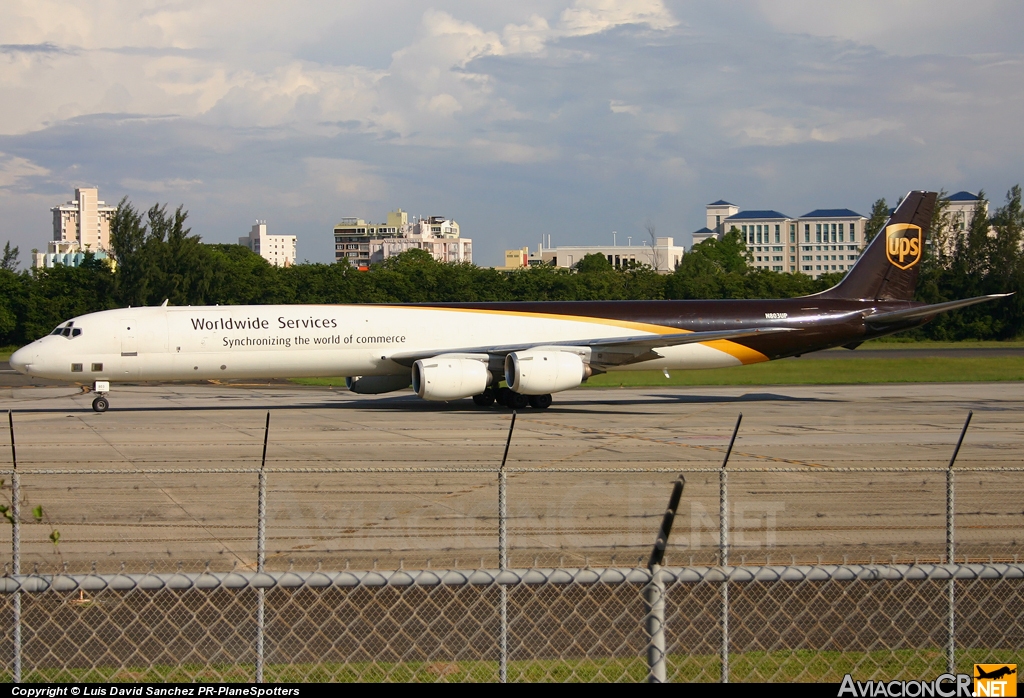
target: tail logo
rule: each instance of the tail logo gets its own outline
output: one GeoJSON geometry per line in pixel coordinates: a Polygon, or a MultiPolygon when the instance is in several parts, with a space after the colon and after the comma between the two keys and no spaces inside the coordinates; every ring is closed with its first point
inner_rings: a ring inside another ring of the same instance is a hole
{"type": "Polygon", "coordinates": [[[923,250],[923,239],[922,230],[919,226],[911,224],[893,224],[886,227],[885,233],[886,239],[886,254],[890,263],[902,270],[909,269],[921,261],[923,250]]]}

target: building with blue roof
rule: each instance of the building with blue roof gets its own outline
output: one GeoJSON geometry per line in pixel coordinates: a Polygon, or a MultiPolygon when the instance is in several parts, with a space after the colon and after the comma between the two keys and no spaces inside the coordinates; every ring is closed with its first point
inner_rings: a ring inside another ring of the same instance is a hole
{"type": "Polygon", "coordinates": [[[982,199],[976,194],[974,194],[967,191],[960,191],[945,198],[946,201],[951,202],[969,202],[976,203],[982,199]]]}
{"type": "Polygon", "coordinates": [[[756,268],[782,272],[796,272],[796,254],[795,247],[792,251],[788,250],[790,237],[796,234],[790,230],[790,217],[775,210],[747,210],[737,212],[724,221],[726,230],[736,229],[740,231],[750,253],[749,263],[756,268]]]}
{"type": "Polygon", "coordinates": [[[816,278],[822,274],[849,271],[860,255],[865,245],[865,233],[866,217],[850,209],[844,208],[834,209],[815,209],[797,219],[797,235],[800,247],[799,256],[799,267],[801,272],[816,278]]]}
{"type": "Polygon", "coordinates": [[[736,205],[724,200],[719,200],[707,205],[707,226],[693,233],[694,245],[712,237],[718,237],[734,228],[739,231],[746,244],[749,255],[749,264],[755,268],[788,273],[804,273],[816,278],[825,273],[846,272],[855,264],[864,246],[864,229],[866,218],[853,210],[845,208],[827,209],[816,209],[796,219],[774,209],[741,210],[736,205]]]}
{"type": "Polygon", "coordinates": [[[933,231],[929,243],[937,247],[948,257],[954,253],[956,240],[972,227],[979,204],[984,216],[988,217],[988,203],[978,195],[967,191],[960,191],[943,198],[946,205],[945,216],[946,222],[939,230],[933,231]]]}
{"type": "Polygon", "coordinates": [[[723,223],[729,217],[738,213],[739,209],[736,205],[724,200],[718,200],[706,206],[706,228],[710,229],[719,237],[728,230],[723,223]]]}

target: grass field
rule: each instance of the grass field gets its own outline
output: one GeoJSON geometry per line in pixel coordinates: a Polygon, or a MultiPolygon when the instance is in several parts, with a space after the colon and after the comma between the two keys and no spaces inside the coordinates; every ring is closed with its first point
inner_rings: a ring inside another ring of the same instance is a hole
{"type": "MultiPolygon", "coordinates": [[[[945,652],[938,649],[906,649],[856,652],[801,650],[735,653],[730,655],[731,681],[812,682],[839,682],[849,672],[856,680],[933,679],[945,671],[945,652]]],[[[269,663],[265,668],[265,681],[275,682],[495,682],[498,671],[497,663],[484,661],[442,661],[428,662],[362,662],[282,665],[269,663]]],[[[27,682],[252,682],[254,674],[253,665],[195,665],[124,668],[103,667],[91,669],[45,669],[26,672],[22,679],[27,682]]],[[[508,678],[510,682],[644,682],[648,667],[642,658],[619,657],[600,659],[509,661],[508,678]]],[[[719,658],[714,655],[668,655],[667,675],[671,682],[716,682],[719,677],[719,658]]],[[[1012,650],[974,650],[957,651],[958,672],[972,673],[974,663],[1024,663],[1024,655],[1012,650]]],[[[9,673],[0,680],[10,681],[9,673]]]]}
{"type": "MultiPolygon", "coordinates": [[[[900,358],[896,352],[893,358],[841,359],[788,359],[747,366],[709,370],[671,371],[669,379],[660,371],[640,371],[616,372],[592,377],[583,385],[590,388],[725,385],[772,385],[949,382],[1024,381],[1024,356],[967,358],[957,357],[900,358]]],[[[296,383],[306,385],[345,386],[345,377],[295,379],[296,383]]]]}
{"type": "Polygon", "coordinates": [[[711,370],[671,371],[669,379],[660,371],[617,372],[592,377],[585,385],[591,387],[735,385],[774,385],[945,382],[1024,381],[1024,357],[987,357],[971,358],[951,357],[901,358],[896,356],[892,358],[848,359],[817,359],[813,360],[787,359],[746,366],[711,370]]]}

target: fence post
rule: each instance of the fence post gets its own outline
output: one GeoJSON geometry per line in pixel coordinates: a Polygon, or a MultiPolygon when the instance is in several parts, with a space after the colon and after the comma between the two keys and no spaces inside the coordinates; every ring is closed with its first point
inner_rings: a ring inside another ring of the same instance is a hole
{"type": "MultiPolygon", "coordinates": [[[[266,416],[265,432],[261,465],[258,477],[257,547],[257,572],[262,574],[265,570],[266,540],[266,480],[265,465],[269,432],[270,414],[269,409],[266,416]]],[[[257,627],[255,673],[255,681],[261,684],[264,680],[264,668],[265,600],[265,589],[261,587],[257,589],[257,614],[256,623],[257,627]]]]}
{"type": "MultiPolygon", "coordinates": [[[[498,487],[498,559],[499,576],[508,566],[507,548],[507,476],[505,466],[516,419],[516,411],[513,411],[503,457],[499,468],[498,487]]],[[[499,683],[506,683],[507,679],[508,644],[507,586],[499,581],[500,604],[499,609],[499,683]]]]}
{"type": "Polygon", "coordinates": [[[665,586],[660,564],[654,564],[649,567],[651,575],[650,582],[645,590],[645,600],[647,607],[647,612],[645,625],[649,638],[647,651],[648,671],[647,683],[667,683],[665,628],[665,586]]]}
{"type": "MultiPolygon", "coordinates": [[[[720,471],[720,564],[723,569],[723,573],[727,575],[726,568],[729,561],[729,527],[727,485],[727,466],[742,419],[742,413],[739,413],[720,471]]],[[[729,683],[729,615],[730,611],[729,596],[729,585],[727,576],[722,582],[721,593],[722,602],[721,615],[721,636],[720,659],[721,668],[720,683],[729,683]]]]}
{"type": "MultiPolygon", "coordinates": [[[[12,494],[11,507],[12,529],[12,574],[17,580],[20,574],[20,486],[16,454],[15,436],[13,422],[13,410],[8,410],[12,459],[12,474],[11,478],[12,494]]],[[[20,683],[22,672],[21,597],[20,588],[15,591],[12,600],[13,624],[13,683],[20,683]]]]}
{"type": "Polygon", "coordinates": [[[647,613],[645,621],[645,627],[649,637],[647,653],[649,683],[663,683],[667,682],[665,627],[665,587],[661,565],[674,520],[685,485],[685,479],[681,473],[674,485],[666,511],[648,562],[651,579],[644,591],[647,613]]]}
{"type": "MultiPolygon", "coordinates": [[[[955,502],[954,493],[954,464],[973,415],[973,411],[969,411],[946,471],[946,560],[948,565],[952,566],[954,562],[955,502]]],[[[947,583],[948,605],[947,664],[947,673],[955,674],[955,583],[951,570],[951,576],[947,583]]]]}

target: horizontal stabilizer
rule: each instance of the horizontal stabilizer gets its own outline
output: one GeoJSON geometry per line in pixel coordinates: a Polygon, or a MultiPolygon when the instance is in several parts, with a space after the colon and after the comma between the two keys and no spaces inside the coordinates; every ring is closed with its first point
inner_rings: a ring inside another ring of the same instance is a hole
{"type": "Polygon", "coordinates": [[[883,325],[892,324],[929,317],[945,312],[1013,295],[1011,293],[989,295],[941,303],[870,315],[866,316],[865,321],[871,325],[883,325]]]}

